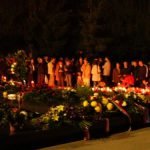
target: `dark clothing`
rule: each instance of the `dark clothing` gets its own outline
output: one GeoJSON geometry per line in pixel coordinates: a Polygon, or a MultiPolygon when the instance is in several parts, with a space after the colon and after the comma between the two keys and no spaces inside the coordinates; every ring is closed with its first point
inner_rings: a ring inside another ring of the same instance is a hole
{"type": "Polygon", "coordinates": [[[7,64],[5,60],[1,60],[0,63],[0,77],[1,75],[5,75],[9,72],[7,72],[8,68],[7,64]]]}
{"type": "Polygon", "coordinates": [[[108,76],[103,76],[103,80],[108,87],[110,84],[110,77],[108,76]]]}
{"type": "Polygon", "coordinates": [[[37,81],[38,79],[38,84],[41,85],[45,84],[44,83],[44,75],[45,77],[44,72],[44,68],[42,63],[39,63],[37,66],[37,79],[38,77],[37,81]]]}
{"type": "Polygon", "coordinates": [[[135,86],[139,86],[138,79],[138,66],[134,67],[134,65],[131,69],[131,72],[134,78],[134,84],[135,86]]]}
{"type": "Polygon", "coordinates": [[[72,74],[72,65],[65,65],[64,67],[65,71],[65,74],[72,74]]]}
{"type": "Polygon", "coordinates": [[[65,71],[65,72],[66,86],[70,86],[71,88],[72,84],[72,65],[71,64],[69,65],[65,65],[64,69],[65,71]]]}
{"type": "Polygon", "coordinates": [[[81,74],[82,71],[81,70],[82,64],[81,64],[78,62],[77,62],[76,66],[76,70],[77,74],[79,71],[81,74]]]}
{"type": "Polygon", "coordinates": [[[44,74],[45,73],[44,68],[42,63],[39,63],[37,66],[37,73],[40,74],[44,74]]]}
{"type": "Polygon", "coordinates": [[[138,70],[138,79],[140,82],[146,78],[146,67],[144,66],[140,66],[138,70]]]}
{"type": "Polygon", "coordinates": [[[44,74],[48,74],[48,62],[44,61],[43,64],[44,74]]]}
{"type": "Polygon", "coordinates": [[[138,78],[138,67],[134,67],[134,65],[131,69],[132,75],[133,75],[135,80],[138,78]]]}
{"type": "Polygon", "coordinates": [[[64,85],[64,66],[63,65],[59,65],[58,72],[58,79],[59,77],[58,82],[58,86],[59,86],[63,87],[64,85]]]}
{"type": "Polygon", "coordinates": [[[44,74],[47,78],[49,80],[48,67],[48,62],[44,61],[43,64],[44,74]]]}
{"type": "Polygon", "coordinates": [[[31,85],[31,81],[34,81],[35,82],[34,78],[35,70],[35,66],[33,64],[29,64],[28,66],[27,79],[28,85],[31,85]]]}
{"type": "Polygon", "coordinates": [[[122,68],[121,71],[121,75],[124,76],[132,74],[131,73],[131,68],[129,67],[127,68],[122,68]]]}
{"type": "Polygon", "coordinates": [[[120,81],[120,70],[119,70],[115,68],[113,70],[113,76],[112,76],[114,84],[117,85],[117,83],[121,82],[120,81]]]}

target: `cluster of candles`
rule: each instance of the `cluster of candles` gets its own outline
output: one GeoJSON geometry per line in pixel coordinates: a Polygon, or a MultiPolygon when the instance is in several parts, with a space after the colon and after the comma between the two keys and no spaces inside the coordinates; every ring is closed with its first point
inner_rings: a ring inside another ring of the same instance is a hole
{"type": "Polygon", "coordinates": [[[100,91],[106,93],[104,92],[109,93],[110,93],[114,91],[117,92],[131,93],[131,92],[135,93],[139,94],[137,93],[142,94],[146,94],[150,95],[150,88],[145,88],[131,87],[127,88],[125,87],[117,86],[115,87],[111,87],[113,88],[107,87],[100,88],[98,87],[94,87],[91,89],[95,92],[96,92],[100,91]]]}
{"type": "Polygon", "coordinates": [[[150,88],[143,88],[134,87],[126,89],[128,90],[128,92],[140,93],[141,94],[146,94],[150,95],[150,88]]]}
{"type": "Polygon", "coordinates": [[[17,64],[15,61],[11,66],[10,70],[11,74],[15,74],[15,68],[17,64]]]}

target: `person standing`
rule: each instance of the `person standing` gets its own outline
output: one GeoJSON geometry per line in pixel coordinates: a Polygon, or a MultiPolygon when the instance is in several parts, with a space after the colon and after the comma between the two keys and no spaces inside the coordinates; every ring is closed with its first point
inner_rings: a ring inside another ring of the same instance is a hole
{"type": "Polygon", "coordinates": [[[83,85],[82,74],[81,68],[83,64],[83,59],[84,58],[80,57],[77,62],[76,65],[76,85],[78,86],[82,86],[83,85]]]}
{"type": "Polygon", "coordinates": [[[58,86],[63,87],[64,87],[64,65],[62,60],[59,60],[57,64],[55,74],[56,74],[56,78],[58,86]]]}
{"type": "Polygon", "coordinates": [[[132,63],[131,72],[132,76],[133,75],[135,83],[135,86],[139,85],[138,84],[138,66],[137,61],[132,61],[131,65],[132,63]]]}
{"type": "Polygon", "coordinates": [[[83,84],[86,86],[90,87],[90,83],[91,71],[91,66],[88,61],[86,57],[84,60],[84,62],[81,68],[82,74],[83,84]]]}
{"type": "Polygon", "coordinates": [[[72,65],[70,60],[68,59],[66,59],[64,69],[65,73],[66,85],[68,87],[72,87],[72,65]]]}
{"type": "Polygon", "coordinates": [[[146,75],[147,71],[146,73],[146,68],[142,60],[140,60],[139,63],[138,76],[138,78],[139,86],[142,82],[142,80],[146,79],[146,75]]]}
{"type": "Polygon", "coordinates": [[[100,75],[101,72],[100,67],[98,63],[98,59],[95,59],[92,65],[91,73],[92,75],[93,86],[97,86],[101,79],[101,73],[100,75]]]}
{"type": "Polygon", "coordinates": [[[49,87],[54,87],[55,85],[55,63],[56,59],[54,58],[52,58],[50,62],[48,64],[48,73],[49,77],[48,84],[49,87]]]}
{"type": "Polygon", "coordinates": [[[34,59],[32,58],[27,66],[28,70],[27,71],[27,82],[28,86],[29,86],[33,85],[30,83],[33,82],[35,83],[34,76],[35,72],[35,68],[34,59]]]}
{"type": "Polygon", "coordinates": [[[125,62],[124,60],[123,64],[123,68],[121,70],[121,74],[123,78],[127,76],[127,75],[131,75],[131,68],[126,60],[125,62]]]}
{"type": "Polygon", "coordinates": [[[119,73],[121,72],[120,67],[120,65],[117,61],[115,68],[113,69],[112,80],[113,84],[114,82],[114,86],[116,86],[120,81],[121,74],[119,73]]]}
{"type": "Polygon", "coordinates": [[[108,85],[110,84],[110,79],[111,67],[111,63],[108,57],[105,57],[105,61],[103,67],[103,79],[107,86],[108,85]]]}
{"type": "Polygon", "coordinates": [[[44,72],[45,74],[43,64],[43,59],[42,58],[38,58],[37,61],[38,61],[37,68],[37,82],[39,86],[40,86],[44,85],[45,81],[44,82],[45,76],[44,72]]]}
{"type": "Polygon", "coordinates": [[[44,72],[45,77],[44,81],[45,79],[45,84],[48,84],[49,77],[48,70],[48,65],[49,59],[48,61],[48,56],[44,56],[43,62],[44,72]]]}

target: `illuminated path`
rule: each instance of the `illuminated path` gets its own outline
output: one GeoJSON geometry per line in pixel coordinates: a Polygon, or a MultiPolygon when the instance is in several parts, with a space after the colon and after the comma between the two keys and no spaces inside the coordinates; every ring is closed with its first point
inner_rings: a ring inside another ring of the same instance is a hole
{"type": "Polygon", "coordinates": [[[103,138],[95,140],[85,141],[81,141],[65,144],[51,147],[40,149],[43,150],[150,150],[150,127],[146,127],[148,128],[141,129],[134,131],[119,133],[120,134],[115,134],[107,138],[103,138]]]}

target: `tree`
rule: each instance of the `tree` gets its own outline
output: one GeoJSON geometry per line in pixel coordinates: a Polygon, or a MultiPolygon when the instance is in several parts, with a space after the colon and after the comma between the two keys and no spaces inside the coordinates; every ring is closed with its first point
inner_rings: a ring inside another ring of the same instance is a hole
{"type": "Polygon", "coordinates": [[[30,35],[29,39],[27,39],[29,43],[31,43],[40,50],[41,50],[41,53],[46,53],[49,49],[49,53],[53,53],[57,54],[58,52],[61,53],[61,51],[60,50],[64,48],[66,44],[67,38],[66,33],[67,35],[69,23],[68,19],[70,14],[69,15],[70,10],[65,10],[65,1],[63,0],[50,0],[52,1],[46,0],[39,0],[37,4],[37,1],[33,1],[29,1],[29,16],[27,21],[28,25],[28,34],[30,35]]]}
{"type": "Polygon", "coordinates": [[[106,21],[107,21],[105,17],[107,16],[104,11],[107,7],[108,9],[107,1],[105,0],[88,0],[88,3],[85,3],[84,7],[85,7],[83,12],[81,14],[81,31],[80,33],[81,37],[80,44],[81,48],[82,48],[90,52],[90,53],[94,53],[96,52],[98,53],[106,50],[107,45],[112,39],[109,33],[109,29],[106,21]]]}

